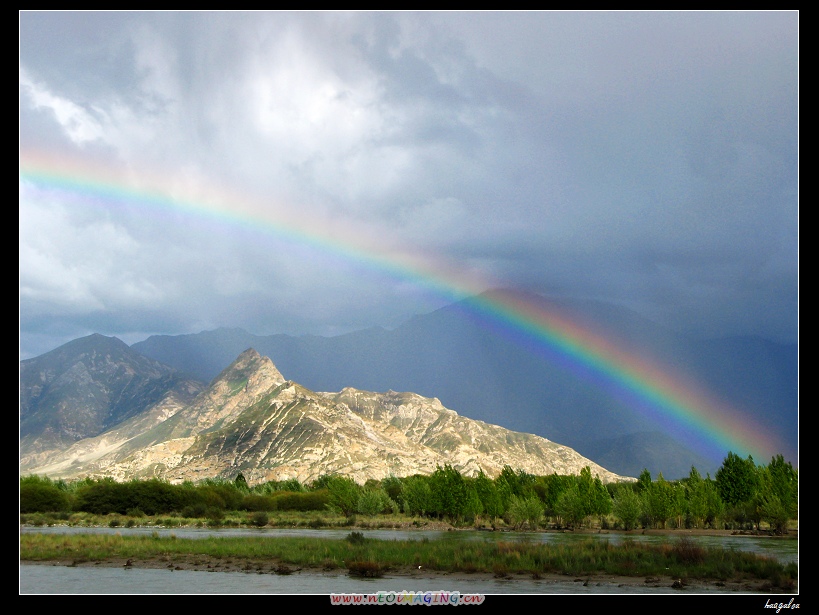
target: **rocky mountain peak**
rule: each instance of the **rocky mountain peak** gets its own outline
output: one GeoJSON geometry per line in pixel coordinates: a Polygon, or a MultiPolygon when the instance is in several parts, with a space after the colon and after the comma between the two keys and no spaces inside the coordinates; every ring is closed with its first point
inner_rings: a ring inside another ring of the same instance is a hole
{"type": "Polygon", "coordinates": [[[210,385],[215,386],[223,382],[233,390],[242,382],[245,386],[245,390],[249,392],[253,389],[267,389],[283,384],[287,381],[277,368],[270,358],[260,355],[254,348],[248,348],[239,355],[236,360],[218,375],[210,385]]]}
{"type": "MultiPolygon", "coordinates": [[[[173,394],[102,433],[28,458],[21,469],[54,477],[109,476],[122,480],[155,476],[174,481],[219,477],[232,478],[240,471],[251,482],[296,478],[305,483],[327,473],[339,473],[362,483],[366,480],[433,472],[438,465],[450,464],[468,476],[481,471],[493,477],[506,465],[535,474],[576,474],[586,465],[605,482],[625,480],[570,449],[537,436],[516,432],[467,418],[443,406],[438,399],[407,392],[376,393],[348,387],[336,393],[318,393],[283,377],[272,361],[249,347],[215,378],[207,388],[189,402],[173,394]]],[[[65,378],[73,381],[86,377],[78,372],[65,378]]]]}

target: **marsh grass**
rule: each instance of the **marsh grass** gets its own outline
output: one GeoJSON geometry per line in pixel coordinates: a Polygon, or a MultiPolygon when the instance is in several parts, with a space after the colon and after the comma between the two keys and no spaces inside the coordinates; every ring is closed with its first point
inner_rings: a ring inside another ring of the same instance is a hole
{"type": "Polygon", "coordinates": [[[750,579],[769,580],[772,586],[786,589],[793,586],[798,576],[797,564],[784,565],[775,560],[751,553],[719,548],[706,548],[681,541],[653,544],[626,540],[619,544],[593,539],[585,540],[569,545],[554,545],[496,540],[467,541],[446,537],[435,540],[376,540],[353,531],[346,539],[334,539],[302,537],[215,537],[191,539],[160,535],[155,531],[151,535],[131,536],[100,534],[59,535],[26,533],[20,535],[20,560],[39,561],[56,560],[99,561],[116,558],[146,559],[164,557],[172,561],[192,556],[230,559],[240,562],[266,562],[283,566],[323,569],[348,568],[352,574],[367,576],[376,570],[422,568],[431,571],[439,571],[500,574],[521,573],[532,575],[559,573],[574,575],[607,574],[629,576],[668,575],[683,579],[737,580],[750,579]]]}
{"type": "MultiPolygon", "coordinates": [[[[20,513],[20,524],[38,526],[65,525],[79,527],[117,527],[116,523],[129,527],[258,527],[257,511],[223,511],[213,508],[206,510],[203,505],[199,511],[187,506],[182,512],[151,516],[137,509],[130,509],[127,516],[114,513],[107,515],[98,515],[82,512],[72,512],[20,513]]],[[[400,529],[404,527],[424,527],[430,525],[428,520],[401,514],[383,514],[365,518],[343,515],[326,510],[316,511],[274,510],[265,512],[268,516],[267,527],[278,528],[344,528],[357,527],[363,529],[400,529]]]]}

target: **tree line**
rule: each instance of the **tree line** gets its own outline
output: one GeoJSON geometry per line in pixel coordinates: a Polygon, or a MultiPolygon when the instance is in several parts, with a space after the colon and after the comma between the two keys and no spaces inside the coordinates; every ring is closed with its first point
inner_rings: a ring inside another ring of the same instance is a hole
{"type": "Polygon", "coordinates": [[[136,516],[176,513],[184,517],[220,519],[226,511],[333,511],[349,517],[358,515],[399,514],[446,520],[456,524],[477,523],[501,524],[521,529],[547,526],[570,528],[593,524],[612,529],[659,528],[699,528],[760,529],[764,521],[774,532],[786,533],[789,521],[798,518],[798,471],[780,455],[774,456],[769,464],[757,465],[751,456],[744,458],[730,451],[713,478],[701,475],[693,465],[688,478],[666,481],[660,472],[654,479],[646,468],[636,482],[604,483],[586,467],[577,475],[535,475],[506,466],[494,479],[482,473],[469,478],[450,465],[438,466],[432,474],[370,480],[362,485],[341,475],[325,475],[306,485],[296,480],[270,481],[250,486],[240,472],[234,480],[217,479],[173,484],[158,478],[120,482],[107,478],[87,478],[74,481],[52,480],[45,476],[30,475],[20,477],[20,513],[79,511],[102,515],[113,513],[136,516]]]}

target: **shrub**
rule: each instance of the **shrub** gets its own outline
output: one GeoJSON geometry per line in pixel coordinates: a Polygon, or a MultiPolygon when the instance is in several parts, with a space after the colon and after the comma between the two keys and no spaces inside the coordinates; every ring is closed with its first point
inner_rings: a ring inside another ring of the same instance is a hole
{"type": "Polygon", "coordinates": [[[359,497],[361,489],[356,482],[349,478],[340,476],[332,476],[327,481],[327,489],[329,493],[329,505],[337,509],[345,516],[349,516],[355,513],[358,507],[359,497]]]}
{"type": "Polygon", "coordinates": [[[620,520],[625,530],[631,530],[635,528],[639,522],[642,510],[642,506],[640,498],[627,484],[618,489],[615,495],[612,507],[612,511],[616,518],[620,520]]]}
{"type": "Polygon", "coordinates": [[[68,494],[47,478],[41,478],[37,476],[29,476],[20,479],[20,513],[67,511],[71,508],[68,494]]]}
{"type": "Polygon", "coordinates": [[[224,510],[216,506],[212,506],[207,508],[204,515],[208,520],[213,521],[221,521],[225,515],[224,510]]]}
{"type": "Polygon", "coordinates": [[[529,525],[530,529],[537,529],[539,523],[544,511],[543,506],[540,500],[537,496],[531,496],[527,498],[520,497],[513,495],[510,500],[508,515],[513,526],[519,527],[526,523],[529,525]]]}
{"type": "Polygon", "coordinates": [[[288,510],[302,511],[319,510],[326,510],[327,506],[331,502],[330,493],[325,489],[308,492],[280,492],[273,495],[271,499],[274,504],[273,510],[279,510],[283,511],[288,510]]]}
{"type": "Polygon", "coordinates": [[[263,527],[267,525],[269,521],[269,518],[266,512],[262,511],[256,511],[251,517],[251,524],[257,527],[263,527]]]}
{"type": "Polygon", "coordinates": [[[376,490],[365,489],[361,493],[358,501],[357,512],[370,517],[381,513],[385,506],[387,494],[380,489],[376,490]]]}
{"type": "Polygon", "coordinates": [[[353,576],[369,578],[381,578],[384,573],[384,568],[376,562],[368,560],[356,561],[348,562],[347,564],[349,575],[353,576]]]}
{"type": "Polygon", "coordinates": [[[276,510],[276,501],[271,497],[267,495],[249,494],[242,499],[240,510],[257,511],[271,511],[276,510]]]}
{"type": "Polygon", "coordinates": [[[347,535],[346,540],[352,544],[363,544],[366,540],[366,539],[363,533],[354,531],[347,535]]]}
{"type": "Polygon", "coordinates": [[[117,482],[112,479],[102,479],[102,480],[83,484],[78,487],[76,493],[76,509],[84,512],[88,512],[97,515],[104,515],[112,513],[125,514],[127,510],[133,506],[130,489],[125,485],[117,482]]]}
{"type": "Polygon", "coordinates": [[[36,513],[34,514],[27,514],[23,521],[28,524],[34,526],[42,526],[46,524],[46,517],[42,514],[36,513]]]}
{"type": "Polygon", "coordinates": [[[131,508],[137,508],[149,515],[166,514],[180,509],[189,503],[189,491],[182,487],[155,478],[147,480],[133,480],[123,485],[127,488],[131,508]]]}
{"type": "Polygon", "coordinates": [[[196,487],[197,501],[203,502],[207,507],[217,507],[223,510],[237,510],[241,508],[246,493],[235,486],[233,482],[229,482],[219,481],[215,479],[208,479],[200,485],[196,487]]]}
{"type": "Polygon", "coordinates": [[[204,503],[196,503],[198,504],[189,505],[184,507],[181,512],[182,516],[188,518],[201,518],[205,516],[207,509],[204,503]]]}

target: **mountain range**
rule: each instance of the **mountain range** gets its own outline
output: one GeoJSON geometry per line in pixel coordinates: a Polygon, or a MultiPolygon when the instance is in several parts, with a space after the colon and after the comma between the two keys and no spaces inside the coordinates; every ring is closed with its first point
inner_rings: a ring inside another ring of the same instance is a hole
{"type": "MultiPolygon", "coordinates": [[[[617,473],[636,477],[644,468],[670,479],[686,477],[694,465],[701,473],[714,475],[729,451],[709,456],[688,446],[668,424],[651,418],[632,404],[585,380],[524,340],[507,337],[474,314],[465,301],[413,318],[393,330],[373,328],[333,337],[276,335],[258,336],[239,329],[219,329],[190,335],[153,336],[132,346],[134,350],[207,382],[245,348],[253,347],[312,390],[339,390],[348,386],[370,391],[402,390],[440,399],[445,406],[472,418],[563,443],[617,473]]],[[[571,315],[573,320],[592,331],[600,331],[630,352],[708,390],[713,396],[738,409],[783,445],[781,454],[798,466],[798,346],[750,337],[699,339],[669,330],[621,306],[594,301],[558,300],[528,295],[528,304],[571,315]]]]}
{"type": "Polygon", "coordinates": [[[359,481],[432,472],[447,463],[469,477],[482,471],[494,478],[505,465],[534,474],[578,474],[585,465],[605,482],[635,480],[614,474],[566,446],[542,438],[469,419],[443,406],[438,399],[391,391],[376,393],[347,387],[338,392],[315,392],[284,378],[272,361],[251,348],[244,351],[206,387],[177,374],[170,378],[173,370],[139,354],[117,339],[93,334],[21,364],[21,379],[27,394],[21,397],[21,472],[60,478],[107,476],[120,480],[159,477],[176,482],[218,477],[232,480],[241,472],[251,483],[295,478],[307,484],[324,474],[339,473],[359,481]]]}
{"type": "MultiPolygon", "coordinates": [[[[239,329],[220,329],[189,335],[153,336],[129,347],[118,339],[92,335],[20,364],[21,467],[42,467],[47,456],[133,422],[145,431],[187,407],[249,347],[270,358],[306,391],[395,391],[434,401],[461,417],[558,442],[618,476],[637,476],[645,469],[670,479],[686,477],[692,466],[713,476],[729,451],[709,457],[687,445],[670,427],[561,365],[554,357],[489,325],[463,302],[415,317],[393,330],[374,328],[333,337],[276,335],[258,336],[239,329]]],[[[537,296],[527,298],[530,304],[567,314],[593,331],[601,331],[630,352],[698,384],[742,412],[785,445],[781,453],[798,466],[798,346],[756,338],[697,339],[666,329],[620,306],[590,301],[556,301],[537,296]]],[[[395,404],[394,393],[365,393],[386,396],[379,403],[395,404]]],[[[328,393],[315,393],[315,399],[329,400],[328,393]]]]}

